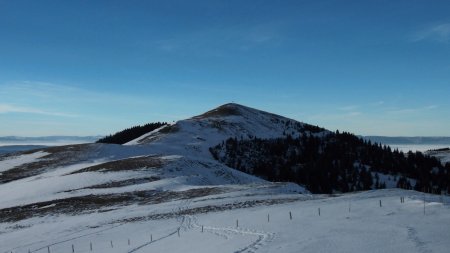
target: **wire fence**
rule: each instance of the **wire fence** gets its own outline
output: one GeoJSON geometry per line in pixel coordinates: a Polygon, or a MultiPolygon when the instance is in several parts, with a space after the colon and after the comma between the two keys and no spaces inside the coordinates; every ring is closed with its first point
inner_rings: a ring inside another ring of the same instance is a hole
{"type": "MultiPolygon", "coordinates": [[[[99,251],[104,252],[122,252],[133,253],[152,244],[172,236],[183,237],[183,225],[185,217],[180,215],[180,225],[171,231],[159,235],[149,232],[145,235],[140,234],[140,238],[129,237],[117,239],[117,236],[113,239],[94,240],[93,238],[85,239],[79,237],[65,240],[36,248],[27,248],[21,247],[14,250],[4,251],[4,253],[86,253],[99,251]]],[[[403,205],[415,200],[415,204],[419,201],[423,202],[423,214],[426,215],[430,204],[435,203],[446,205],[450,205],[450,196],[445,194],[437,195],[427,194],[416,194],[408,196],[399,196],[398,204],[403,205]]],[[[385,208],[392,206],[392,201],[387,202],[380,198],[375,201],[374,208],[385,208]]],[[[268,212],[261,222],[268,223],[278,222],[275,218],[280,219],[280,215],[272,215],[268,212]]],[[[290,211],[285,213],[285,219],[289,221],[293,221],[297,219],[302,219],[301,215],[296,216],[294,211],[290,211]]],[[[357,210],[356,201],[348,200],[348,207],[345,212],[351,213],[357,210]]],[[[98,236],[108,229],[106,229],[84,235],[84,237],[90,236],[98,236]]],[[[324,206],[317,207],[316,216],[319,217],[323,216],[324,206]]],[[[198,224],[197,226],[200,233],[204,232],[206,226],[198,224]]],[[[235,219],[235,228],[239,229],[241,225],[239,219],[235,219]]]]}

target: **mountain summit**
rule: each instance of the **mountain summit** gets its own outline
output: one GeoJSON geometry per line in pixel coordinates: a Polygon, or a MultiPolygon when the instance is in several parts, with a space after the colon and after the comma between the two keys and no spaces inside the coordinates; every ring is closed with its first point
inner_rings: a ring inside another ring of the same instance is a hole
{"type": "Polygon", "coordinates": [[[128,145],[145,145],[152,147],[161,152],[185,155],[195,155],[207,158],[211,158],[209,148],[219,144],[229,138],[246,139],[256,138],[269,139],[281,138],[290,135],[293,137],[298,137],[309,130],[312,126],[281,116],[237,104],[233,103],[229,103],[218,107],[203,114],[168,125],[164,126],[125,144],[128,145]]]}

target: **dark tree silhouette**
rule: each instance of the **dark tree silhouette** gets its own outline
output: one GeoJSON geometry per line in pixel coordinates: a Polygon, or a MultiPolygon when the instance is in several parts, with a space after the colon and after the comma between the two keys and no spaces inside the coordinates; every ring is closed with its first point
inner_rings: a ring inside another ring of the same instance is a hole
{"type": "Polygon", "coordinates": [[[309,132],[305,132],[297,139],[287,134],[285,138],[273,139],[263,139],[253,138],[242,140],[231,138],[209,150],[214,158],[229,166],[271,181],[290,181],[305,185],[312,193],[331,193],[335,191],[342,192],[380,188],[386,188],[386,177],[395,178],[395,185],[401,188],[438,193],[442,190],[450,191],[450,164],[448,163],[444,166],[434,157],[427,156],[419,152],[409,152],[405,154],[397,150],[392,151],[390,147],[364,140],[352,134],[345,132],[321,132],[321,128],[309,126],[309,132]],[[413,187],[411,180],[416,181],[413,187]],[[383,180],[379,175],[384,175],[383,180]]]}
{"type": "Polygon", "coordinates": [[[98,140],[97,143],[123,144],[128,142],[156,129],[168,124],[165,122],[157,122],[155,123],[150,123],[143,125],[134,126],[105,137],[98,140]]]}

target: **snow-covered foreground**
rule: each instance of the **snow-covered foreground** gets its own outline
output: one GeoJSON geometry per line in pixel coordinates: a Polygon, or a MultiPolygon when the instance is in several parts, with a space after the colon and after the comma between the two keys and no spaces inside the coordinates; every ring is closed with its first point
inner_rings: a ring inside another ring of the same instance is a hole
{"type": "Polygon", "coordinates": [[[75,252],[271,252],[447,252],[450,247],[450,214],[449,199],[415,192],[395,189],[372,191],[331,197],[299,194],[285,194],[276,187],[259,189],[257,184],[209,196],[175,201],[152,205],[133,205],[106,212],[100,212],[83,215],[36,217],[16,223],[1,223],[0,228],[0,252],[72,252],[72,247],[75,252]],[[404,203],[400,202],[400,197],[405,197],[404,203]]]}

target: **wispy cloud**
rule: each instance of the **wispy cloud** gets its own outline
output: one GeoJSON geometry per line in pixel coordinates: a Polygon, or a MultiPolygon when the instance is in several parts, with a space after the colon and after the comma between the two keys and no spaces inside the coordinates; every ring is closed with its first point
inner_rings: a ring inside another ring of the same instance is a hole
{"type": "Polygon", "coordinates": [[[426,40],[430,40],[439,42],[448,43],[450,42],[450,23],[443,23],[431,26],[430,26],[424,29],[422,29],[414,33],[412,37],[412,41],[416,42],[426,40]]]}
{"type": "Polygon", "coordinates": [[[43,115],[63,117],[77,117],[92,120],[109,120],[129,122],[135,122],[142,119],[153,120],[166,120],[179,119],[173,112],[159,115],[153,115],[154,109],[159,108],[161,101],[170,102],[170,98],[164,98],[148,95],[126,94],[122,93],[115,93],[103,90],[100,91],[77,87],[46,82],[23,81],[0,84],[0,97],[2,98],[0,110],[0,114],[25,113],[39,115],[43,115]]]}
{"type": "Polygon", "coordinates": [[[430,106],[426,106],[425,109],[432,110],[430,109],[435,109],[439,107],[438,105],[428,105],[430,106]]]}
{"type": "Polygon", "coordinates": [[[225,27],[214,29],[210,29],[200,30],[182,34],[177,34],[170,38],[166,38],[155,42],[156,48],[164,52],[171,53],[180,53],[184,54],[193,53],[199,54],[199,56],[225,57],[229,52],[236,51],[247,51],[261,46],[274,45],[278,45],[282,39],[280,30],[281,22],[274,22],[249,26],[225,27]]]}
{"type": "Polygon", "coordinates": [[[359,106],[355,105],[350,105],[346,106],[340,107],[338,109],[342,111],[353,111],[359,108],[359,106]]]}
{"type": "Polygon", "coordinates": [[[422,112],[431,110],[435,109],[439,107],[438,105],[430,105],[426,106],[417,108],[410,108],[394,109],[388,110],[387,113],[392,114],[409,114],[422,112]]]}
{"type": "Polygon", "coordinates": [[[381,101],[377,101],[373,103],[370,104],[373,106],[381,106],[385,104],[385,101],[379,100],[381,101]]]}
{"type": "Polygon", "coordinates": [[[39,109],[21,106],[14,105],[10,104],[0,104],[0,114],[13,113],[22,113],[37,114],[53,116],[68,117],[76,117],[76,115],[64,113],[47,111],[39,109]]]}
{"type": "Polygon", "coordinates": [[[362,112],[357,111],[353,111],[348,113],[345,115],[349,117],[354,117],[362,115],[362,112]]]}
{"type": "Polygon", "coordinates": [[[357,118],[364,115],[363,114],[363,113],[359,111],[351,111],[349,112],[332,114],[328,114],[330,113],[311,115],[313,116],[308,117],[309,120],[315,121],[320,120],[318,121],[327,120],[348,120],[357,118]]]}
{"type": "MultiPolygon", "coordinates": [[[[32,102],[38,100],[43,103],[66,105],[70,103],[75,103],[79,105],[87,103],[94,104],[100,103],[105,104],[111,104],[120,103],[129,105],[130,104],[148,104],[148,99],[141,97],[124,94],[115,94],[105,91],[101,91],[90,90],[68,85],[64,85],[46,82],[28,81],[22,81],[18,82],[13,82],[0,85],[0,96],[7,98],[12,98],[17,101],[21,99],[32,102]]],[[[19,104],[15,102],[9,104],[19,104]]]]}

